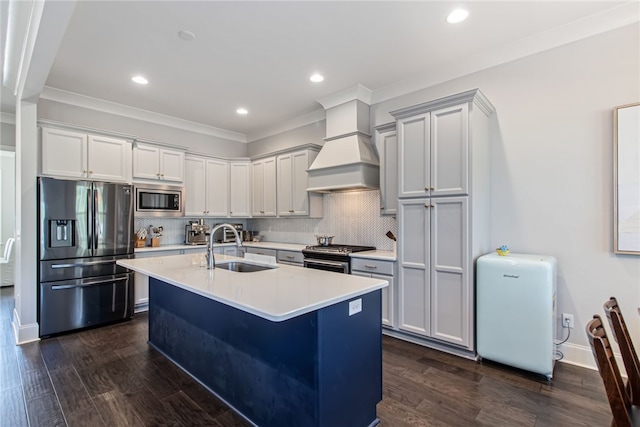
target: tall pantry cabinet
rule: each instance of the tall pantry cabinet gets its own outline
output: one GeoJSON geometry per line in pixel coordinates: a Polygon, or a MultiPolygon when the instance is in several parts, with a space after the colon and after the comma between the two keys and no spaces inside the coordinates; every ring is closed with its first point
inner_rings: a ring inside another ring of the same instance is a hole
{"type": "Polygon", "coordinates": [[[391,112],[397,121],[398,155],[398,218],[399,234],[398,245],[399,279],[398,330],[420,338],[425,338],[437,346],[441,344],[462,353],[475,353],[474,263],[477,257],[490,251],[490,118],[494,111],[493,106],[478,89],[391,112]]]}

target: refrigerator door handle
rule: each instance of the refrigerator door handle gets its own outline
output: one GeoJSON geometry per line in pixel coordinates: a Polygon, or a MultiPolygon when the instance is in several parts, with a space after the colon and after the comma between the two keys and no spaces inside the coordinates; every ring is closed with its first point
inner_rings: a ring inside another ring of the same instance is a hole
{"type": "Polygon", "coordinates": [[[91,188],[87,188],[87,193],[86,204],[87,220],[86,222],[88,243],[87,246],[90,251],[93,247],[93,242],[92,219],[93,215],[92,214],[92,192],[91,188]]]}
{"type": "Polygon", "coordinates": [[[51,286],[51,290],[60,290],[76,288],[80,288],[92,286],[97,284],[106,283],[116,282],[129,280],[128,276],[120,278],[105,280],[85,281],[81,284],[59,285],[55,285],[51,286]]]}
{"type": "Polygon", "coordinates": [[[98,216],[97,197],[98,192],[94,185],[93,194],[93,207],[92,211],[94,224],[93,228],[94,248],[92,248],[98,250],[98,245],[99,229],[100,225],[98,222],[98,216]]]}
{"type": "Polygon", "coordinates": [[[103,261],[93,261],[89,262],[73,263],[59,264],[55,264],[51,265],[51,269],[71,268],[88,266],[106,264],[111,264],[115,261],[113,260],[107,260],[103,261]]]}

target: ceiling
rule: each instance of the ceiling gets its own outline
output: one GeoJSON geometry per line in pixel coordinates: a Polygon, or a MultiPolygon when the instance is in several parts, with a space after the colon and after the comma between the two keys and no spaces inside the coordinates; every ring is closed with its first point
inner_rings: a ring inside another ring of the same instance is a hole
{"type": "Polygon", "coordinates": [[[624,2],[568,1],[496,2],[468,1],[464,6],[471,14],[465,22],[455,25],[445,23],[446,15],[460,2],[416,1],[339,2],[203,1],[79,1],[46,81],[47,88],[66,91],[241,134],[250,141],[274,126],[314,112],[321,108],[316,100],[359,83],[378,94],[400,82],[447,69],[448,64],[454,64],[489,53],[494,54],[520,40],[530,41],[575,22],[619,6],[624,2]],[[143,74],[150,82],[141,87],[130,80],[134,74],[143,74]],[[185,42],[177,35],[181,29],[196,34],[195,40],[185,42]],[[325,76],[324,82],[313,84],[308,79],[316,71],[325,76]],[[245,117],[235,113],[240,106],[250,111],[245,117]]]}

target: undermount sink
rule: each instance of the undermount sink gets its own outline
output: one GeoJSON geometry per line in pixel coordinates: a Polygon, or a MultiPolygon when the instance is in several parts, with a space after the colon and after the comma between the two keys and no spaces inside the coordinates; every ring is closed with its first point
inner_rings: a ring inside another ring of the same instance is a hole
{"type": "Polygon", "coordinates": [[[278,267],[272,266],[259,265],[236,261],[231,262],[222,262],[216,263],[215,269],[219,269],[218,268],[236,272],[255,272],[260,271],[277,268],[278,267]]]}

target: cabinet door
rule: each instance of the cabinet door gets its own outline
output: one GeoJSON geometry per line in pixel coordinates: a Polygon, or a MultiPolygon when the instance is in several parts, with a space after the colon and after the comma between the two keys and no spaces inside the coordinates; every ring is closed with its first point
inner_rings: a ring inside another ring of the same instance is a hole
{"type": "Polygon", "coordinates": [[[389,131],[376,133],[375,139],[375,143],[380,162],[380,195],[381,203],[380,207],[382,215],[396,215],[397,211],[398,187],[398,157],[397,134],[396,129],[389,131]]]}
{"type": "Polygon", "coordinates": [[[382,289],[382,324],[391,327],[395,327],[394,314],[394,288],[395,290],[394,277],[392,276],[383,275],[375,274],[371,274],[371,277],[383,280],[387,280],[389,283],[388,287],[382,289]]]}
{"type": "Polygon", "coordinates": [[[431,112],[431,166],[430,170],[431,196],[468,195],[469,140],[468,133],[468,103],[457,106],[442,109],[431,112]]]}
{"type": "Polygon", "coordinates": [[[229,213],[231,217],[250,217],[250,163],[246,162],[232,162],[230,165],[230,209],[229,213]]]}
{"type": "Polygon", "coordinates": [[[221,160],[216,160],[210,159],[206,161],[206,168],[207,172],[206,177],[206,210],[208,216],[221,217],[225,217],[229,216],[229,169],[228,162],[221,160]]]}
{"type": "Polygon", "coordinates": [[[88,160],[89,178],[93,180],[131,182],[132,164],[132,150],[131,143],[127,141],[113,138],[88,135],[88,160]]]}
{"type": "Polygon", "coordinates": [[[429,227],[430,216],[429,199],[412,199],[408,200],[400,200],[398,206],[398,223],[399,229],[398,248],[399,270],[399,325],[399,329],[425,336],[430,336],[430,318],[429,314],[430,302],[429,281],[430,277],[429,252],[429,227]]]}
{"type": "Polygon", "coordinates": [[[137,179],[151,179],[156,180],[160,179],[159,160],[159,148],[153,146],[140,144],[137,144],[133,149],[133,177],[137,179]]]}
{"type": "Polygon", "coordinates": [[[252,178],[252,216],[257,217],[264,216],[265,212],[264,207],[265,198],[264,187],[265,165],[263,160],[252,162],[251,166],[252,178]]]}
{"type": "Polygon", "coordinates": [[[263,208],[264,212],[263,216],[276,216],[277,211],[276,208],[277,187],[276,180],[276,158],[272,157],[264,160],[264,203],[263,208]]]}
{"type": "Polygon", "coordinates": [[[308,174],[307,170],[310,164],[308,151],[304,151],[300,152],[292,153],[292,196],[291,194],[293,215],[309,215],[309,196],[307,191],[308,185],[308,174]]]}
{"type": "Polygon", "coordinates": [[[277,156],[277,208],[279,216],[289,216],[293,214],[292,192],[293,188],[292,180],[293,174],[293,157],[291,153],[286,155],[277,156]]]}
{"type": "Polygon", "coordinates": [[[206,187],[207,183],[206,178],[206,160],[202,158],[187,157],[185,160],[186,169],[185,178],[184,204],[185,208],[185,216],[198,216],[207,215],[206,200],[206,187]]]}
{"type": "Polygon", "coordinates": [[[471,291],[470,278],[468,230],[468,197],[452,197],[448,198],[431,199],[431,216],[430,239],[431,265],[431,336],[447,342],[468,347],[470,343],[470,335],[471,291]]]}
{"type": "Polygon", "coordinates": [[[429,142],[430,136],[430,114],[426,113],[412,117],[403,119],[397,121],[398,145],[398,178],[399,182],[398,195],[401,198],[414,197],[426,197],[429,195],[430,183],[430,146],[429,142]]]}
{"type": "Polygon", "coordinates": [[[87,143],[88,139],[86,134],[72,132],[54,129],[42,128],[42,174],[45,175],[76,178],[87,178],[88,167],[87,164],[87,143]]]}
{"type": "Polygon", "coordinates": [[[159,154],[159,162],[160,180],[182,183],[184,180],[184,176],[185,156],[183,152],[177,151],[160,149],[159,154]]]}

